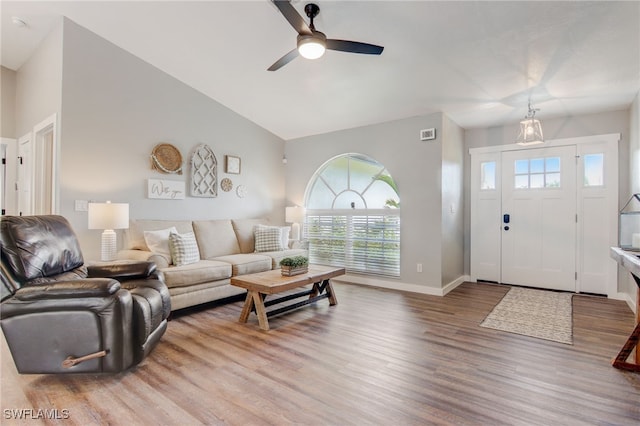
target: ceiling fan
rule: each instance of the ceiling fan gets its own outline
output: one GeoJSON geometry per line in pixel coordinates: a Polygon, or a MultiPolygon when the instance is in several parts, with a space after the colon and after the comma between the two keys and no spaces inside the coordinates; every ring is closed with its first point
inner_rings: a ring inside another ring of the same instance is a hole
{"type": "Polygon", "coordinates": [[[291,51],[275,62],[272,66],[267,69],[274,72],[300,55],[308,59],[316,59],[322,56],[326,49],[354,53],[376,55],[380,55],[385,47],[370,44],[352,41],[332,39],[327,39],[325,34],[315,29],[313,21],[320,11],[319,6],[313,3],[307,4],[304,9],[306,15],[311,19],[308,25],[291,4],[289,0],[271,0],[294,29],[298,32],[297,41],[297,48],[291,51]]]}

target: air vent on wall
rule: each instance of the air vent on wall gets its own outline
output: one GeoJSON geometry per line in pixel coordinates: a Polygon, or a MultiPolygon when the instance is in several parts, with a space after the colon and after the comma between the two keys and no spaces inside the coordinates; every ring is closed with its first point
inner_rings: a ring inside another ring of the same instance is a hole
{"type": "Polygon", "coordinates": [[[428,129],[422,129],[420,132],[420,140],[423,141],[431,140],[435,139],[436,135],[435,132],[435,128],[432,128],[428,129]]]}

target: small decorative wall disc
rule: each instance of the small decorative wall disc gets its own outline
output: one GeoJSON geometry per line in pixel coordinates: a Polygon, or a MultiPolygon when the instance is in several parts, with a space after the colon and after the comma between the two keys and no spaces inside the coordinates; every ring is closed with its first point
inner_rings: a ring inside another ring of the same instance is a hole
{"type": "Polygon", "coordinates": [[[223,191],[228,192],[232,190],[233,186],[231,179],[227,178],[225,178],[221,180],[221,187],[223,191]]]}

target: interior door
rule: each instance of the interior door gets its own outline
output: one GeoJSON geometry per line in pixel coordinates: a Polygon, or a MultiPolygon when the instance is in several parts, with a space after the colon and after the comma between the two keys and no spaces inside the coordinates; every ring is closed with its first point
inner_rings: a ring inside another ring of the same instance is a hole
{"type": "Polygon", "coordinates": [[[502,181],[501,282],[511,284],[570,291],[576,291],[576,231],[577,227],[576,202],[576,146],[562,146],[556,147],[502,152],[502,181]]]}

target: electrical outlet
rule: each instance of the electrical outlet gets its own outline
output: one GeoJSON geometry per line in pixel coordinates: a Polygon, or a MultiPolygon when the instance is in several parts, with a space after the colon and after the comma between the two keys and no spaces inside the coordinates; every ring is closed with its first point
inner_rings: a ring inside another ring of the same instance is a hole
{"type": "Polygon", "coordinates": [[[418,273],[422,273],[423,271],[423,267],[422,263],[417,263],[417,271],[418,273]]]}

